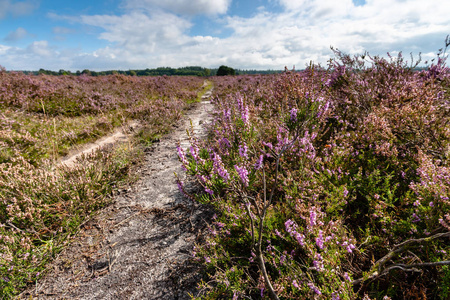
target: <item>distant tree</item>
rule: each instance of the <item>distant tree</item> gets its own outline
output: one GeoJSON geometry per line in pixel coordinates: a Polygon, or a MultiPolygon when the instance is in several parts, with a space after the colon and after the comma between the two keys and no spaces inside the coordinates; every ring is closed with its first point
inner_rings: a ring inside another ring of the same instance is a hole
{"type": "Polygon", "coordinates": [[[63,69],[60,69],[58,73],[58,75],[71,75],[71,73],[68,69],[67,71],[63,69]]]}
{"type": "Polygon", "coordinates": [[[235,75],[236,73],[234,69],[223,65],[221,66],[220,66],[218,70],[216,75],[218,76],[235,75]]]}
{"type": "Polygon", "coordinates": [[[87,69],[85,69],[80,73],[83,74],[88,75],[88,76],[92,75],[91,71],[87,69]]]}

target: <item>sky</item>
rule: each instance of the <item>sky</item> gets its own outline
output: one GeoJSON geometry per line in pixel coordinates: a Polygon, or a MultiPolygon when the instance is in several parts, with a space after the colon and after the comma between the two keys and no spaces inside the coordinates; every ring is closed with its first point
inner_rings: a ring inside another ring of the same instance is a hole
{"type": "Polygon", "coordinates": [[[287,67],[301,69],[311,62],[325,66],[333,55],[330,46],[349,54],[362,54],[367,51],[372,55],[386,56],[387,51],[396,56],[400,51],[410,60],[410,52],[417,58],[422,52],[422,60],[433,59],[450,32],[450,0],[440,0],[78,0],[74,1],[52,0],[0,0],[0,65],[9,70],[37,70],[41,68],[49,70],[123,70],[168,67],[200,66],[210,68],[226,65],[233,68],[262,70],[269,69],[281,70],[287,67]]]}

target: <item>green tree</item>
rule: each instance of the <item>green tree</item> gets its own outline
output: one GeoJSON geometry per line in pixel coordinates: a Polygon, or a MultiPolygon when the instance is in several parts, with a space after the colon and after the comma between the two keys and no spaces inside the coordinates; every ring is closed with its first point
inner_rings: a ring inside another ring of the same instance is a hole
{"type": "Polygon", "coordinates": [[[85,69],[80,73],[83,74],[90,76],[92,75],[92,73],[89,69],[85,69]]]}
{"type": "Polygon", "coordinates": [[[217,76],[236,75],[234,74],[236,74],[234,69],[223,65],[221,66],[220,66],[217,72],[217,76]]]}

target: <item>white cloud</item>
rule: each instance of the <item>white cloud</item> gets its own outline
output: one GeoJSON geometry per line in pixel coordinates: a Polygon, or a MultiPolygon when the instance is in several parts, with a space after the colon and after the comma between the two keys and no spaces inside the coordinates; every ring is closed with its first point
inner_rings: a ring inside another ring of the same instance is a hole
{"type": "Polygon", "coordinates": [[[135,54],[143,54],[147,55],[156,51],[166,51],[171,49],[171,52],[176,51],[177,47],[181,46],[188,38],[184,32],[192,26],[190,22],[175,15],[160,12],[154,15],[149,15],[139,12],[136,12],[121,16],[106,16],[102,15],[92,16],[82,16],[81,19],[84,24],[100,27],[105,30],[99,37],[115,44],[115,51],[130,51],[135,54]]]}
{"type": "MultiPolygon", "coordinates": [[[[0,53],[7,53],[11,64],[15,61],[36,65],[35,59],[44,67],[60,64],[56,69],[90,69],[94,70],[115,69],[141,69],[162,66],[177,67],[191,65],[214,67],[225,64],[238,68],[265,69],[281,69],[295,65],[299,70],[312,61],[325,64],[332,55],[330,45],[350,54],[362,53],[367,50],[374,55],[395,51],[428,53],[423,58],[432,58],[431,54],[441,48],[446,35],[450,33],[448,18],[450,14],[450,6],[441,4],[440,0],[368,0],[364,6],[355,6],[351,0],[341,0],[339,6],[332,0],[277,0],[285,10],[279,13],[272,13],[259,9],[249,18],[230,16],[217,17],[228,10],[231,1],[179,0],[158,1],[154,0],[137,1],[131,0],[126,2],[126,9],[123,15],[101,15],[74,17],[49,14],[50,17],[61,22],[77,22],[84,26],[100,28],[99,37],[110,44],[91,53],[57,51],[44,41],[36,42],[23,50],[16,48],[0,49],[0,53]],[[210,33],[203,35],[189,35],[190,29],[194,26],[195,14],[216,14],[210,21],[232,32],[228,37],[219,38],[210,33]]],[[[67,29],[59,28],[53,31],[64,35],[67,29]]]]}
{"type": "Polygon", "coordinates": [[[215,1],[207,0],[163,0],[165,1],[157,0],[127,0],[125,6],[125,7],[132,10],[139,9],[143,9],[148,11],[153,12],[160,9],[181,15],[197,15],[204,14],[208,15],[223,14],[227,12],[228,8],[231,3],[231,0],[213,0],[215,1]]]}
{"type": "Polygon", "coordinates": [[[28,36],[29,34],[24,28],[20,27],[15,30],[9,33],[4,39],[6,41],[10,42],[14,42],[22,39],[28,36]]]}
{"type": "MultiPolygon", "coordinates": [[[[291,2],[286,0],[285,11],[278,14],[261,11],[250,18],[226,17],[221,20],[233,32],[231,36],[224,38],[205,36],[190,36],[186,33],[192,24],[184,18],[168,13],[147,14],[143,12],[136,12],[121,16],[95,16],[82,18],[84,23],[102,27],[105,31],[99,36],[113,43],[109,47],[96,51],[97,61],[109,61],[123,67],[127,66],[136,68],[166,66],[202,65],[209,67],[227,64],[240,68],[251,68],[262,69],[269,68],[282,69],[284,66],[302,68],[312,60],[317,63],[325,64],[331,55],[330,46],[334,46],[345,52],[354,54],[373,49],[378,54],[384,54],[388,51],[401,50],[407,52],[417,50],[430,52],[440,47],[446,32],[450,32],[450,25],[443,21],[437,23],[419,12],[426,11],[431,15],[437,13],[427,4],[422,6],[415,0],[408,0],[401,3],[382,0],[369,0],[365,6],[355,6],[351,0],[345,0],[338,8],[332,0],[317,1],[313,0],[291,2]],[[435,40],[435,48],[416,39],[420,36],[435,40]]],[[[440,15],[433,19],[440,20],[440,15]]],[[[450,14],[444,10],[443,14],[450,14]]]]}
{"type": "Polygon", "coordinates": [[[27,51],[29,54],[44,58],[53,56],[54,53],[50,48],[47,41],[43,40],[44,41],[36,41],[31,44],[27,47],[27,51]]]}
{"type": "Polygon", "coordinates": [[[70,28],[64,27],[53,27],[52,30],[53,33],[58,35],[62,35],[71,34],[75,32],[75,30],[70,28]]]}
{"type": "Polygon", "coordinates": [[[4,54],[8,53],[7,52],[11,47],[5,45],[1,45],[0,43],[0,54],[4,55],[4,54]]]}
{"type": "Polygon", "coordinates": [[[20,2],[8,0],[0,0],[0,19],[2,19],[8,15],[9,14],[13,15],[14,16],[19,16],[31,14],[34,10],[38,8],[39,4],[38,2],[34,0],[28,1],[24,1],[20,2]]]}
{"type": "Polygon", "coordinates": [[[9,47],[4,45],[0,45],[0,53],[2,60],[0,64],[9,70],[37,70],[41,68],[53,70],[66,69],[73,69],[73,60],[77,53],[72,50],[57,51],[54,47],[50,46],[48,42],[44,40],[41,41],[35,41],[24,48],[14,47],[9,47]]]}

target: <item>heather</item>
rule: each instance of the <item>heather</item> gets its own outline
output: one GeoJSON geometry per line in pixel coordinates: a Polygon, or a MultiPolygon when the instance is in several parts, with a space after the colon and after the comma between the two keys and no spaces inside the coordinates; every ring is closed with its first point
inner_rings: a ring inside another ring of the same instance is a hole
{"type": "MultiPolygon", "coordinates": [[[[207,266],[207,275],[199,287],[197,298],[202,299],[397,299],[401,298],[446,299],[450,296],[450,243],[450,125],[450,72],[445,63],[444,52],[424,70],[418,72],[401,54],[387,59],[368,55],[350,56],[337,51],[327,68],[312,65],[302,72],[288,71],[282,74],[266,76],[239,76],[215,78],[214,117],[207,141],[200,140],[191,132],[191,147],[187,149],[177,148],[184,167],[202,187],[204,192],[189,197],[214,206],[217,212],[204,243],[196,246],[194,253],[196,259],[207,266]]],[[[179,188],[186,193],[180,180],[179,188]]]]}
{"type": "Polygon", "coordinates": [[[130,172],[132,165],[138,163],[144,149],[172,128],[192,102],[198,101],[204,80],[196,77],[136,77],[120,75],[93,77],[85,75],[71,76],[26,75],[21,73],[10,73],[0,70],[0,299],[15,296],[25,285],[34,283],[45,271],[46,263],[52,260],[84,223],[99,209],[107,204],[114,190],[131,180],[130,172]],[[131,121],[139,123],[133,139],[129,143],[110,146],[79,159],[75,167],[69,168],[59,164],[61,158],[81,145],[95,140],[119,128],[126,129],[131,121]]]}

